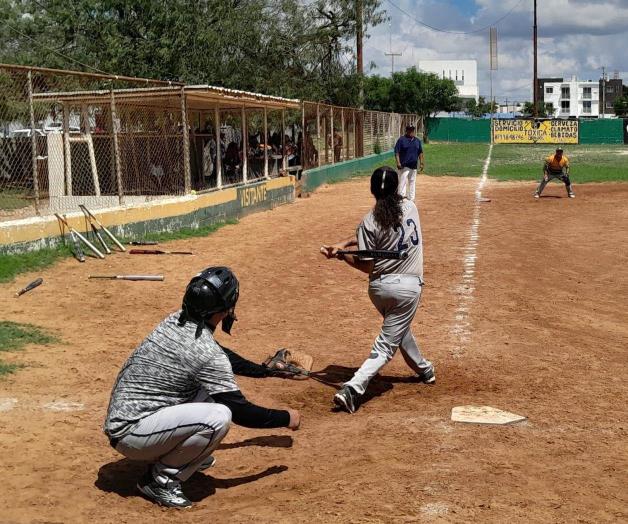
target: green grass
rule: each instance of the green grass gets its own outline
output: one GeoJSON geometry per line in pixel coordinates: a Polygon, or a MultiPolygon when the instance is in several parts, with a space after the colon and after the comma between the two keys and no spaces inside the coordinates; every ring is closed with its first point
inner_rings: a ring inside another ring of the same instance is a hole
{"type": "Polygon", "coordinates": [[[424,144],[425,166],[425,174],[429,176],[449,176],[476,177],[481,175],[483,165],[487,156],[489,147],[489,144],[467,143],[447,144],[443,143],[433,144],[424,144]]]}
{"type": "MultiPolygon", "coordinates": [[[[570,172],[572,181],[576,183],[616,181],[628,181],[628,147],[623,145],[564,145],[565,153],[569,158],[571,166],[570,172]]],[[[545,157],[554,152],[555,146],[551,145],[520,145],[498,144],[493,147],[492,159],[488,174],[492,178],[500,180],[537,180],[541,177],[543,164],[545,157]]]]}
{"type": "MultiPolygon", "coordinates": [[[[13,280],[18,274],[43,269],[52,265],[61,259],[73,256],[71,251],[66,245],[55,248],[46,248],[41,250],[19,254],[0,254],[0,282],[8,282],[13,280]]],[[[171,232],[151,233],[142,237],[135,237],[128,239],[121,238],[120,242],[124,243],[128,240],[138,240],[142,239],[163,242],[182,239],[206,236],[216,231],[225,225],[237,224],[237,220],[229,220],[219,223],[201,227],[197,229],[187,228],[171,232]]],[[[87,249],[84,245],[83,250],[87,253],[87,249]]]]}
{"type": "MultiPolygon", "coordinates": [[[[20,350],[27,344],[36,344],[43,345],[58,342],[57,338],[46,333],[38,327],[28,324],[21,324],[9,321],[0,321],[0,352],[20,350]]],[[[13,372],[22,366],[18,364],[8,364],[0,361],[0,376],[13,372]]]]}
{"type": "Polygon", "coordinates": [[[7,190],[0,192],[0,210],[13,210],[29,206],[33,202],[30,200],[25,196],[24,192],[20,192],[13,190],[7,190]]]}

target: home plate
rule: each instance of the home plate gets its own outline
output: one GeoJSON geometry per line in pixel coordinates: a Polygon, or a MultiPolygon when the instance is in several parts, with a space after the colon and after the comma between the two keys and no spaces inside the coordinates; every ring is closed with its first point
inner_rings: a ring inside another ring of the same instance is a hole
{"type": "Polygon", "coordinates": [[[457,422],[481,424],[502,425],[510,424],[522,421],[526,419],[526,417],[505,411],[500,410],[489,406],[457,406],[452,409],[451,420],[457,422]]]}

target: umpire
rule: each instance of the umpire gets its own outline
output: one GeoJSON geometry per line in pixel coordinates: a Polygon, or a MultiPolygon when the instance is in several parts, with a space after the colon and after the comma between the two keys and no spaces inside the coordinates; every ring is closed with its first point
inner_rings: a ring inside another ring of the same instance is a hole
{"type": "Polygon", "coordinates": [[[221,347],[215,340],[213,334],[217,326],[222,323],[222,330],[229,334],[235,319],[235,307],[239,294],[239,284],[234,274],[226,267],[210,267],[192,279],[186,289],[181,310],[170,315],[155,328],[132,354],[122,368],[114,385],[104,426],[104,430],[114,448],[129,459],[150,462],[149,469],[137,485],[140,492],[150,499],[164,506],[186,508],[192,505],[181,489],[181,483],[198,471],[212,466],[215,462],[212,453],[227,433],[231,422],[250,428],[270,428],[287,427],[294,430],[299,429],[300,417],[298,411],[268,409],[251,404],[241,393],[235,381],[233,369],[239,367],[242,375],[265,376],[270,373],[221,347]]]}
{"type": "Polygon", "coordinates": [[[405,134],[398,139],[394,148],[399,179],[398,191],[400,195],[414,201],[415,196],[417,169],[420,160],[420,169],[422,173],[424,169],[424,155],[421,142],[415,135],[415,127],[412,125],[408,125],[405,130],[405,134]]]}
{"type": "Polygon", "coordinates": [[[569,175],[569,158],[564,154],[563,149],[559,147],[556,149],[555,154],[551,155],[546,158],[543,170],[543,177],[533,195],[535,199],[539,199],[542,192],[549,181],[553,179],[560,179],[565,185],[567,192],[569,198],[575,198],[569,175]]]}

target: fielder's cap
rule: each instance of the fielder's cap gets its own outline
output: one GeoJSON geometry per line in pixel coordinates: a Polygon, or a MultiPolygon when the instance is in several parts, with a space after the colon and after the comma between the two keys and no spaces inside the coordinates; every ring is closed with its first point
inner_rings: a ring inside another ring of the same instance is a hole
{"type": "Polygon", "coordinates": [[[562,147],[558,147],[557,149],[556,147],[556,152],[561,152],[561,153],[563,152],[563,148],[562,147]]]}

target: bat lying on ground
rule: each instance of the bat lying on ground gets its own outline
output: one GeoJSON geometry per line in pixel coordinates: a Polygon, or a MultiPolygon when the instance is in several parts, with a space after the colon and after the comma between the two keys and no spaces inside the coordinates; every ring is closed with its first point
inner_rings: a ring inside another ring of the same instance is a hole
{"type": "Polygon", "coordinates": [[[168,251],[153,249],[132,249],[128,252],[131,254],[157,255],[167,254],[180,255],[193,255],[194,253],[187,251],[168,251]]]}
{"type": "Polygon", "coordinates": [[[43,279],[41,278],[37,278],[37,279],[28,284],[27,286],[22,289],[18,292],[17,292],[15,296],[18,297],[27,292],[39,286],[43,283],[43,279]]]}
{"type": "Polygon", "coordinates": [[[91,223],[95,223],[111,240],[121,251],[127,251],[124,247],[117,239],[89,210],[82,204],[78,205],[84,213],[89,219],[91,223]]]}
{"type": "MultiPolygon", "coordinates": [[[[70,226],[66,219],[59,214],[55,213],[56,218],[60,221],[63,226],[67,227],[70,232],[71,236],[75,235],[88,246],[89,249],[94,252],[98,258],[104,259],[106,257],[90,242],[80,233],[70,226]]],[[[78,246],[78,242],[76,242],[74,246],[78,246]]],[[[80,261],[79,255],[77,257],[80,261]]],[[[82,251],[80,254],[82,255],[82,251]]]]}
{"type": "Polygon", "coordinates": [[[130,245],[136,245],[140,246],[145,245],[158,245],[158,242],[156,241],[142,240],[144,241],[132,241],[126,242],[130,245]]]}
{"type": "Polygon", "coordinates": [[[386,259],[403,260],[407,259],[408,255],[407,251],[378,250],[340,250],[336,253],[339,255],[352,255],[365,258],[386,259]]]}
{"type": "Polygon", "coordinates": [[[118,280],[141,281],[164,281],[164,275],[89,275],[88,279],[101,279],[118,280]]]}

